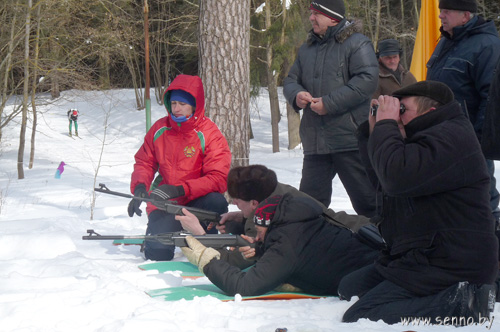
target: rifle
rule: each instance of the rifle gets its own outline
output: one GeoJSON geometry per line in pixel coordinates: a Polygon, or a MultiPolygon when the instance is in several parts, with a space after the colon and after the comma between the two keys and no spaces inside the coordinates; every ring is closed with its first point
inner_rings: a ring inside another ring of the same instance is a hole
{"type": "Polygon", "coordinates": [[[97,233],[92,229],[87,230],[88,236],[82,236],[82,240],[112,240],[135,239],[142,239],[146,241],[157,241],[164,245],[174,245],[180,247],[187,247],[186,236],[191,235],[207,247],[217,248],[232,247],[240,247],[249,246],[253,247],[256,245],[250,243],[238,235],[220,234],[192,235],[188,233],[178,232],[166,233],[154,235],[133,235],[129,236],[123,235],[101,235],[97,233]]]}
{"type": "Polygon", "coordinates": [[[94,188],[95,191],[122,197],[135,199],[151,203],[160,209],[172,214],[179,215],[184,215],[182,212],[183,207],[196,216],[201,222],[218,224],[221,218],[220,214],[210,211],[197,208],[184,206],[175,204],[175,201],[160,201],[149,198],[143,198],[131,195],[118,192],[112,191],[107,188],[105,184],[99,182],[99,188],[94,188]]]}

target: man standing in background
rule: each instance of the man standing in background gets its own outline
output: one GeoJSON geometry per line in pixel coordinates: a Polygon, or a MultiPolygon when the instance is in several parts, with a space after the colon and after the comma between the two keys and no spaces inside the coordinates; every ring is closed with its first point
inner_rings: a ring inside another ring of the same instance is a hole
{"type": "Polygon", "coordinates": [[[407,70],[400,64],[401,56],[403,52],[402,48],[400,46],[398,41],[394,39],[386,39],[378,42],[378,52],[376,53],[379,64],[379,80],[377,89],[373,95],[373,99],[377,99],[381,95],[389,95],[396,90],[417,82],[417,81],[413,74],[407,70]]]}
{"type": "MultiPolygon", "coordinates": [[[[500,39],[493,21],[487,21],[482,17],[474,14],[477,10],[477,0],[441,0],[438,5],[441,11],[439,17],[442,23],[441,31],[442,35],[440,40],[427,64],[427,80],[433,80],[442,82],[448,85],[454,93],[456,99],[461,105],[462,109],[471,122],[480,142],[482,138],[482,132],[489,89],[496,63],[500,56],[500,39]]],[[[490,207],[497,221],[500,217],[499,202],[499,193],[496,187],[496,180],[494,176],[494,164],[492,160],[486,159],[490,180],[490,207]]]]}
{"type": "Polygon", "coordinates": [[[309,19],[313,27],[307,40],[300,48],[297,57],[284,82],[284,94],[289,104],[297,111],[304,109],[300,127],[300,136],[303,144],[304,156],[300,190],[310,195],[328,207],[331,201],[333,179],[337,173],[345,188],[355,211],[360,215],[373,216],[376,212],[376,196],[375,189],[369,181],[360,160],[357,140],[355,133],[358,125],[366,119],[371,97],[377,87],[378,73],[378,65],[373,46],[369,38],[360,33],[362,29],[361,23],[357,21],[348,21],[345,17],[345,8],[343,0],[316,0],[311,2],[309,19]]]}

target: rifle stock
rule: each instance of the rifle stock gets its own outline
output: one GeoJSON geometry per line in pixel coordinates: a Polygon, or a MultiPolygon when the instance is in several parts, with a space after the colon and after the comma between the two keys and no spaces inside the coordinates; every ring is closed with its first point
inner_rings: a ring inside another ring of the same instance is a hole
{"type": "Polygon", "coordinates": [[[109,190],[104,183],[99,183],[99,188],[94,188],[95,191],[117,196],[139,200],[152,203],[154,205],[159,209],[163,210],[169,213],[177,215],[184,215],[181,210],[184,208],[196,216],[200,221],[208,223],[214,223],[218,224],[221,218],[220,214],[216,213],[216,212],[190,207],[175,204],[171,201],[159,201],[148,198],[144,198],[138,197],[131,195],[109,190]]]}
{"type": "Polygon", "coordinates": [[[177,232],[154,235],[101,235],[97,233],[92,229],[87,230],[88,236],[82,236],[82,240],[112,240],[135,239],[142,239],[146,241],[157,241],[165,245],[174,245],[180,247],[187,247],[186,236],[191,235],[203,244],[204,246],[218,249],[226,247],[240,247],[249,246],[254,247],[254,243],[253,245],[238,235],[222,234],[193,235],[185,233],[177,232]]]}

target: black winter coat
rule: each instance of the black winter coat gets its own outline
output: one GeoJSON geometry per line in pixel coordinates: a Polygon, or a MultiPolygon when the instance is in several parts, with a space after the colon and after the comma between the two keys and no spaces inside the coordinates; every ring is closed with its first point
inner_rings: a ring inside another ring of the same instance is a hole
{"type": "Polygon", "coordinates": [[[244,296],[250,296],[263,294],[272,290],[284,283],[289,283],[307,293],[325,295],[337,295],[337,289],[340,279],[347,274],[360,268],[372,263],[377,255],[376,251],[359,242],[349,230],[328,223],[322,216],[323,208],[308,197],[296,197],[287,193],[280,202],[260,248],[263,253],[255,265],[245,272],[222,260],[213,260],[205,266],[204,273],[213,283],[228,294],[233,295],[238,293],[244,296]]]}
{"type": "Polygon", "coordinates": [[[371,176],[376,176],[384,195],[381,217],[380,231],[388,246],[376,263],[378,271],[390,281],[422,296],[433,294],[462,280],[480,284],[494,282],[498,269],[498,242],[494,234],[494,223],[489,205],[489,178],[483,155],[470,122],[462,112],[458,103],[454,101],[418,117],[405,126],[407,138],[403,140],[395,120],[384,120],[377,122],[368,140],[368,126],[364,123],[360,129],[360,151],[371,176]]]}
{"type": "MultiPolygon", "coordinates": [[[[313,200],[314,202],[322,207],[324,216],[329,223],[342,228],[346,228],[353,232],[357,232],[362,227],[370,224],[370,220],[364,216],[348,214],[346,212],[342,211],[335,212],[335,211],[326,207],[320,202],[308,195],[300,191],[294,187],[283,183],[278,183],[275,189],[269,196],[270,197],[278,195],[283,196],[289,194],[295,197],[306,197],[313,200]]],[[[242,269],[254,264],[255,260],[247,260],[237,251],[221,249],[221,259],[227,261],[232,265],[236,266],[242,269]]],[[[256,233],[255,225],[253,219],[254,214],[253,213],[244,221],[244,234],[248,236],[255,237],[256,233]]]]}
{"type": "Polygon", "coordinates": [[[304,109],[300,127],[300,134],[305,155],[316,154],[325,154],[357,150],[356,129],[358,125],[366,119],[371,97],[377,87],[379,69],[373,46],[369,38],[360,33],[362,29],[361,23],[357,21],[350,22],[344,20],[334,27],[329,27],[323,39],[311,32],[306,43],[301,46],[295,61],[284,81],[283,92],[288,102],[296,111],[300,110],[295,102],[296,96],[300,91],[307,91],[315,98],[321,97],[328,114],[324,115],[319,115],[312,111],[309,106],[304,109]]]}

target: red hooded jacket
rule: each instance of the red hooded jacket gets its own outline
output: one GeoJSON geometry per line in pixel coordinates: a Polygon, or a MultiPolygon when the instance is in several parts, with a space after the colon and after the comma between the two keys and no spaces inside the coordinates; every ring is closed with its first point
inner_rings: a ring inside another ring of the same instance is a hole
{"type": "MultiPolygon", "coordinates": [[[[147,191],[151,190],[156,172],[162,177],[155,180],[155,185],[171,184],[176,186],[182,185],[186,196],[174,198],[181,205],[212,192],[225,192],[227,188],[227,176],[231,163],[231,153],[227,141],[215,123],[205,116],[205,102],[203,85],[201,80],[198,76],[178,75],[164,93],[163,100],[168,113],[167,117],[162,118],[155,122],[146,135],[143,144],[135,155],[134,170],[131,177],[131,192],[133,193],[137,185],[141,183],[145,184],[147,191]],[[196,108],[192,117],[185,122],[177,123],[170,118],[171,112],[170,94],[171,90],[184,90],[194,96],[196,101],[196,108]]],[[[148,214],[157,208],[149,203],[147,209],[148,214]]]]}

